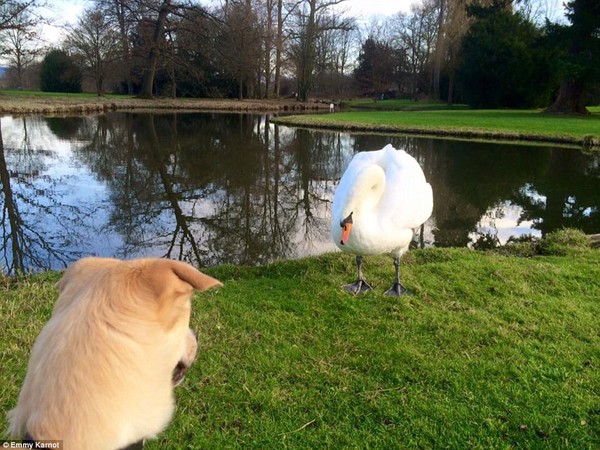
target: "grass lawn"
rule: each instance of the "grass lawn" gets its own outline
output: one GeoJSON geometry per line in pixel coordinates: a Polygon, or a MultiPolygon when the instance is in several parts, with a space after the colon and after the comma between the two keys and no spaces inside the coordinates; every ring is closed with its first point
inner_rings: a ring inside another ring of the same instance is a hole
{"type": "Polygon", "coordinates": [[[548,115],[532,110],[442,110],[396,111],[343,112],[331,114],[277,117],[276,122],[298,126],[319,127],[371,131],[399,132],[495,139],[528,140],[571,143],[579,145],[592,145],[600,146],[600,113],[593,107],[594,112],[586,117],[548,115]]]}
{"type": "Polygon", "coordinates": [[[468,108],[468,106],[463,104],[457,104],[449,105],[444,102],[422,101],[417,102],[407,99],[392,99],[380,101],[375,101],[372,99],[365,99],[361,100],[354,100],[342,102],[342,107],[352,109],[391,111],[397,111],[401,110],[405,111],[428,110],[463,110],[468,108]]]}
{"type": "MultiPolygon", "coordinates": [[[[199,358],[177,391],[178,409],[169,429],[146,445],[149,450],[169,448],[456,448],[565,448],[600,449],[600,253],[584,246],[574,247],[560,238],[542,245],[535,255],[523,250],[528,257],[463,249],[430,249],[410,251],[402,261],[404,282],[416,295],[398,300],[381,296],[392,280],[393,266],[390,257],[365,257],[365,274],[377,290],[357,298],[342,291],[339,286],[355,277],[354,257],[338,253],[257,267],[222,266],[206,270],[226,284],[219,291],[196,295],[191,325],[199,334],[199,358]]],[[[33,340],[48,318],[56,295],[53,285],[60,275],[48,272],[18,281],[3,280],[0,297],[0,411],[6,412],[15,403],[33,340]]]]}

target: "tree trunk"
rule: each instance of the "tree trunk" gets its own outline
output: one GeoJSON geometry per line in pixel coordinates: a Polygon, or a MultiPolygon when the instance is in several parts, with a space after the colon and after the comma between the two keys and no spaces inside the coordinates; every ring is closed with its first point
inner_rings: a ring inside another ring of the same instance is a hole
{"type": "Polygon", "coordinates": [[[437,21],[437,32],[435,49],[433,73],[433,96],[434,100],[441,100],[440,93],[440,77],[442,62],[444,54],[444,47],[445,45],[443,31],[445,8],[445,0],[440,0],[439,5],[439,11],[437,21]]]}
{"type": "Polygon", "coordinates": [[[170,68],[171,88],[171,98],[175,99],[177,96],[177,84],[175,72],[173,59],[171,59],[170,68]]]}
{"type": "Polygon", "coordinates": [[[274,95],[277,99],[280,94],[280,76],[282,60],[283,36],[283,25],[282,0],[278,0],[277,7],[277,26],[276,49],[275,68],[274,91],[274,95]]]}
{"type": "Polygon", "coordinates": [[[553,105],[547,108],[544,112],[548,113],[563,114],[576,114],[585,115],[589,114],[584,102],[584,95],[585,85],[583,81],[575,80],[564,80],[561,84],[559,91],[558,96],[553,105]]]}
{"type": "Polygon", "coordinates": [[[453,103],[453,97],[454,81],[454,77],[452,74],[449,78],[448,85],[447,105],[452,105],[453,103]]]}
{"type": "Polygon", "coordinates": [[[120,0],[115,0],[115,6],[119,26],[119,30],[122,50],[125,60],[126,66],[125,71],[125,75],[127,87],[127,93],[132,96],[133,92],[133,86],[131,74],[131,56],[129,47],[129,43],[125,21],[125,15],[123,2],[120,0]]]}
{"type": "Polygon", "coordinates": [[[18,78],[18,88],[20,89],[24,89],[23,82],[23,74],[24,70],[23,65],[21,61],[21,55],[20,51],[16,51],[16,66],[18,78]]]}
{"type": "Polygon", "coordinates": [[[308,101],[308,97],[312,87],[312,79],[316,56],[316,8],[317,10],[316,0],[309,0],[308,4],[309,8],[309,13],[304,31],[304,35],[301,39],[301,52],[297,68],[298,100],[302,102],[308,101]]]}
{"type": "MultiPolygon", "coordinates": [[[[268,98],[270,94],[270,81],[272,73],[271,58],[273,47],[273,16],[274,0],[269,0],[267,3],[267,16],[266,33],[264,39],[264,63],[265,85],[265,93],[264,97],[268,98]]],[[[259,73],[259,88],[260,86],[260,71],[259,73]]]]}
{"type": "Polygon", "coordinates": [[[96,92],[98,97],[101,97],[103,94],[103,77],[101,74],[97,74],[96,77],[96,92]]]}
{"type": "Polygon", "coordinates": [[[153,87],[156,68],[160,54],[160,44],[163,37],[166,18],[169,12],[170,6],[170,0],[163,0],[156,23],[154,28],[151,46],[147,59],[147,67],[143,75],[140,97],[151,98],[152,96],[153,87]]]}

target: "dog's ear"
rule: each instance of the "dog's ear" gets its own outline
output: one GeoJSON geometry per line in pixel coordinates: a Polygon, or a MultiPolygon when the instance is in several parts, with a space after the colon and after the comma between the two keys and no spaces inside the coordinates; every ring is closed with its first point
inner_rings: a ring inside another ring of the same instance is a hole
{"type": "Polygon", "coordinates": [[[156,297],[162,300],[170,297],[173,299],[180,295],[191,295],[193,290],[204,291],[213,287],[223,286],[221,282],[201,272],[189,264],[179,261],[155,258],[146,260],[132,261],[133,264],[142,264],[142,279],[144,284],[151,289],[156,297]]]}
{"type": "Polygon", "coordinates": [[[180,261],[170,260],[161,260],[166,262],[169,267],[175,274],[179,278],[193,287],[195,290],[204,291],[214,287],[222,287],[223,285],[221,282],[201,272],[189,264],[180,261]]]}
{"type": "Polygon", "coordinates": [[[185,320],[189,321],[190,307],[190,301],[193,290],[204,291],[213,287],[222,286],[221,282],[199,271],[189,264],[183,262],[165,259],[152,258],[143,260],[134,260],[130,262],[137,268],[138,280],[150,293],[149,299],[153,300],[158,306],[160,321],[166,329],[170,329],[178,322],[185,320]]]}

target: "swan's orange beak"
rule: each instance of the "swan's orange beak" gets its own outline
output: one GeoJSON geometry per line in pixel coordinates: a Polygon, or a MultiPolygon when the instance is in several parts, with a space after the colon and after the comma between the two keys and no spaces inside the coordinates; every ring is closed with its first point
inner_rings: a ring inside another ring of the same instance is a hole
{"type": "Polygon", "coordinates": [[[340,222],[340,226],[342,227],[342,232],[340,244],[345,245],[348,241],[353,222],[352,217],[352,213],[351,211],[350,215],[340,222]]]}

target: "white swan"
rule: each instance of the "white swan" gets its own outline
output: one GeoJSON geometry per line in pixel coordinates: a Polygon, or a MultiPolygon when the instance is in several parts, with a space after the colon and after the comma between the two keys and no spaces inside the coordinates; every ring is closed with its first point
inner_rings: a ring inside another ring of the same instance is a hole
{"type": "Polygon", "coordinates": [[[362,275],[362,255],[389,254],[393,256],[396,272],[396,280],[386,294],[398,296],[408,292],[399,281],[399,259],[408,249],[414,233],[414,229],[422,225],[431,215],[433,207],[433,198],[431,186],[427,183],[423,172],[417,161],[403,150],[397,150],[389,143],[384,149],[376,151],[360,152],[354,156],[343,175],[335,192],[333,201],[331,231],[333,240],[341,250],[355,254],[358,271],[358,279],[354,284],[343,286],[347,290],[354,293],[366,292],[372,289],[362,275]]]}

